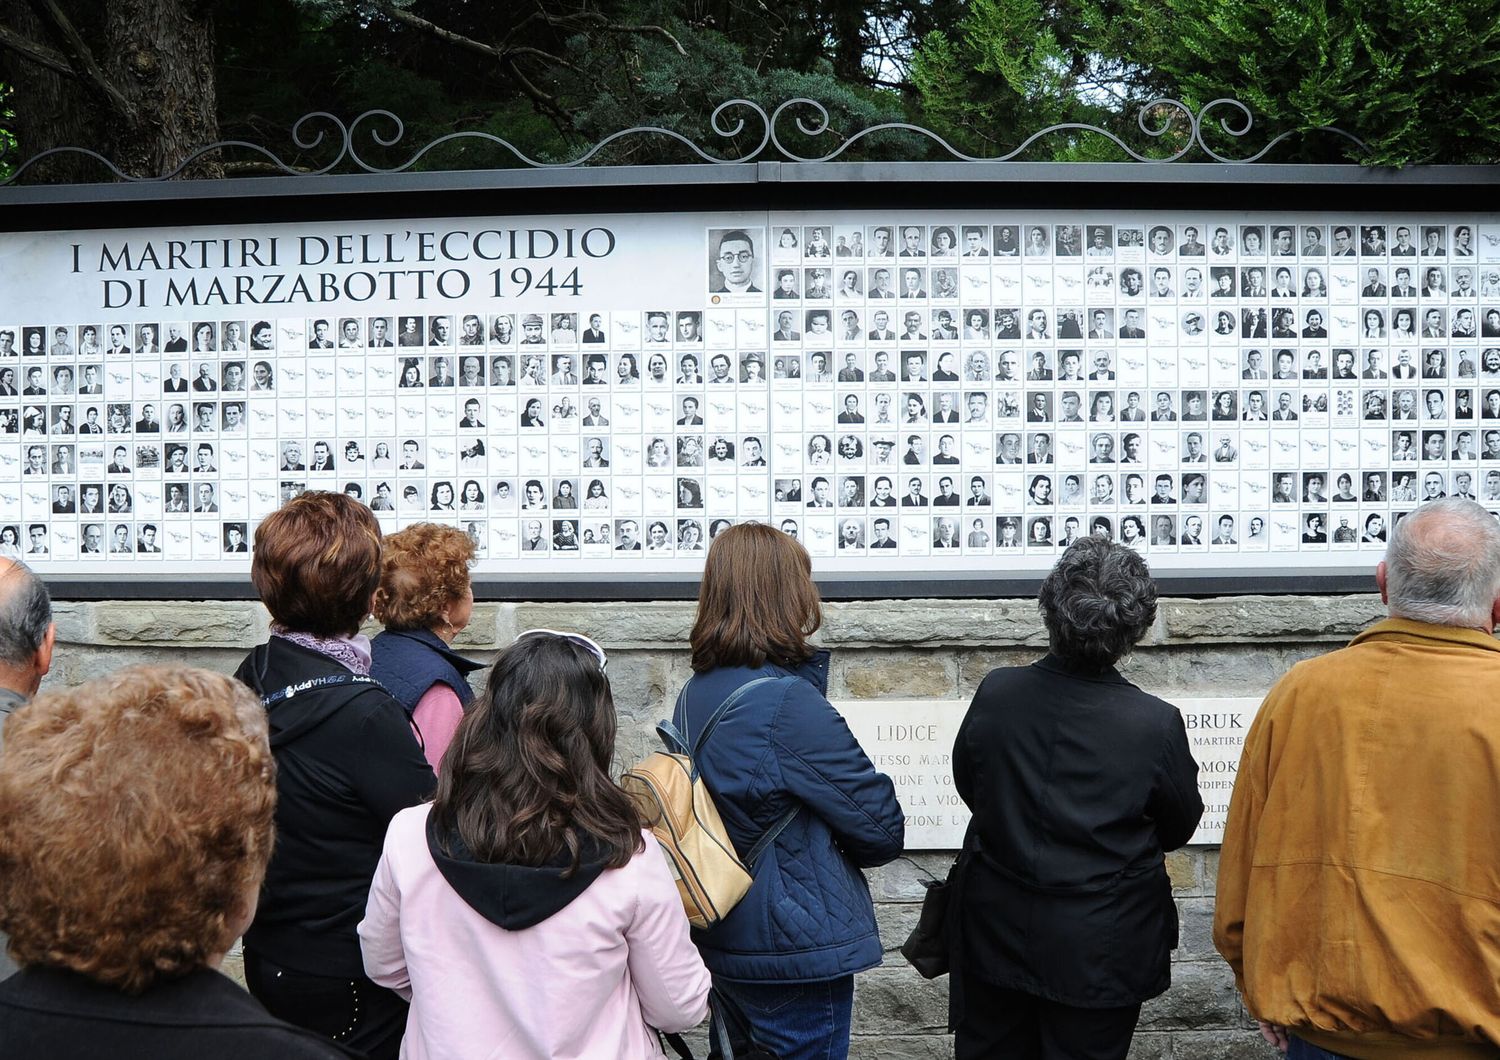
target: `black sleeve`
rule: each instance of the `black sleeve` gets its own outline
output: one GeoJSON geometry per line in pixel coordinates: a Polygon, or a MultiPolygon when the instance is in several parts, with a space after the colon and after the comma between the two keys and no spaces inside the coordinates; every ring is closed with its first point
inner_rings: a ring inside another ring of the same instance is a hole
{"type": "Polygon", "coordinates": [[[955,789],[966,805],[973,811],[973,787],[974,781],[968,750],[968,731],[975,714],[976,707],[984,695],[984,690],[992,675],[987,675],[980,685],[960,725],[953,749],[951,763],[955,789]]]}
{"type": "Polygon", "coordinates": [[[418,744],[403,710],[397,702],[385,696],[368,695],[362,698],[366,715],[358,733],[359,743],[356,753],[359,764],[353,772],[352,780],[357,795],[378,819],[387,823],[400,810],[419,804],[433,795],[436,784],[435,777],[418,744]]]}
{"type": "Polygon", "coordinates": [[[1157,784],[1148,801],[1147,811],[1156,823],[1159,840],[1164,851],[1175,850],[1188,842],[1196,829],[1204,808],[1197,782],[1198,766],[1191,753],[1182,716],[1176,709],[1168,707],[1157,784]]]}

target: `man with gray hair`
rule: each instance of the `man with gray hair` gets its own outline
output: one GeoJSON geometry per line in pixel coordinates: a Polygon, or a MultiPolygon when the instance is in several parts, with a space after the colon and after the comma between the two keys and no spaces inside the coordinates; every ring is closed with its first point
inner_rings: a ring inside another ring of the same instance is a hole
{"type": "Polygon", "coordinates": [[[1500,1040],[1500,797],[1500,704],[1490,701],[1500,683],[1500,525],[1483,507],[1469,500],[1450,498],[1426,503],[1397,523],[1375,580],[1391,616],[1358,635],[1347,647],[1295,666],[1269,692],[1246,738],[1227,819],[1218,878],[1214,938],[1265,1038],[1296,1057],[1495,1056],[1500,1040]]]}
{"type": "MultiPolygon", "coordinates": [[[[0,747],[4,744],[4,725],[10,713],[30,700],[50,667],[55,638],[49,594],[43,582],[22,561],[0,558],[0,747]]],[[[0,932],[0,980],[18,970],[5,953],[6,937],[0,932]]]]}

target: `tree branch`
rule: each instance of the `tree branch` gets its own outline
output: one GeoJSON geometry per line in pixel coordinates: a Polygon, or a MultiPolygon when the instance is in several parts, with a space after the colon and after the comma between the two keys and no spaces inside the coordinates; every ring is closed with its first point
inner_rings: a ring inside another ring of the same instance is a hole
{"type": "Polygon", "coordinates": [[[385,15],[395,21],[430,34],[447,43],[501,61],[505,60],[505,52],[501,49],[447,29],[384,0],[377,0],[376,7],[385,15]]]}
{"type": "Polygon", "coordinates": [[[8,50],[31,62],[62,75],[77,78],[78,74],[63,55],[33,41],[0,24],[0,47],[8,50]]]}
{"type": "Polygon", "coordinates": [[[571,117],[558,103],[556,98],[544,92],[529,80],[514,61],[507,59],[505,65],[524,94],[530,98],[538,106],[551,115],[566,127],[572,125],[571,117]]]}
{"type": "Polygon", "coordinates": [[[565,67],[583,76],[587,76],[587,72],[575,64],[558,55],[539,49],[527,46],[518,46],[507,49],[508,57],[523,56],[535,57],[557,65],[565,67]]]}
{"type": "Polygon", "coordinates": [[[539,57],[582,73],[577,66],[553,54],[530,47],[504,48],[490,45],[447,29],[398,7],[386,0],[376,0],[376,7],[394,21],[427,33],[446,43],[494,59],[522,92],[547,114],[565,125],[571,125],[571,116],[558,102],[556,98],[540,89],[520,70],[515,58],[520,55],[539,57]]]}
{"type": "Polygon", "coordinates": [[[519,33],[532,23],[545,17],[539,9],[515,23],[500,41],[499,46],[503,48],[519,33]]]}
{"type": "Polygon", "coordinates": [[[669,42],[680,55],[686,57],[688,53],[678,39],[664,27],[653,25],[637,25],[606,23],[601,26],[606,31],[625,34],[659,35],[669,42]]]}
{"type": "Polygon", "coordinates": [[[133,123],[137,120],[137,108],[101,70],[88,46],[66,15],[54,0],[30,0],[30,4],[39,17],[49,21],[62,39],[76,77],[86,86],[101,96],[119,116],[133,123]]]}
{"type": "Polygon", "coordinates": [[[581,29],[585,24],[591,24],[605,31],[625,34],[658,35],[668,41],[679,54],[686,57],[688,53],[678,39],[664,27],[651,24],[639,25],[614,23],[601,13],[595,12],[579,12],[567,15],[555,16],[543,13],[542,18],[554,27],[569,28],[570,23],[581,29]]]}

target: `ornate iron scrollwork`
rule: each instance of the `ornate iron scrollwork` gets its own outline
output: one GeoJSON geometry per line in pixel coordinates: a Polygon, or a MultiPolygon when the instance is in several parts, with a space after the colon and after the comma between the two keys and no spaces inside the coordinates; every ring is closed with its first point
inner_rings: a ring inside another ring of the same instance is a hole
{"type": "MultiPolygon", "coordinates": [[[[1183,101],[1165,98],[1152,99],[1141,107],[1135,120],[1143,135],[1154,140],[1185,124],[1185,135],[1178,149],[1166,156],[1152,156],[1137,150],[1114,132],[1094,124],[1060,123],[1034,132],[1010,152],[994,156],[974,156],[959,149],[935,131],[911,123],[886,122],[859,129],[822,154],[808,154],[789,144],[777,131],[785,116],[790,116],[798,133],[813,140],[831,133],[828,107],[808,97],[788,99],[769,112],[757,102],[740,98],[719,103],[710,116],[710,128],[727,142],[744,133],[751,122],[759,121],[762,136],[754,148],[735,157],[720,157],[675,130],[657,126],[637,126],[612,133],[568,161],[534,159],[504,137],[481,131],[459,131],[436,138],[394,165],[378,165],[361,153],[355,138],[365,130],[375,146],[396,148],[405,135],[405,125],[395,113],[381,109],[366,111],[347,123],[324,110],[303,115],[291,128],[292,143],[301,151],[315,151],[331,138],[338,152],[327,164],[311,169],[290,163],[266,146],[242,140],[226,140],[199,147],[171,171],[149,177],[125,173],[106,157],[86,147],[66,146],[43,151],[19,163],[1,187],[14,183],[29,169],[48,157],[71,154],[96,160],[118,181],[134,183],[167,181],[177,177],[197,161],[216,152],[245,151],[266,161],[275,171],[292,176],[322,176],[342,167],[376,175],[406,172],[428,154],[447,143],[476,142],[500,148],[520,165],[539,170],[576,168],[587,164],[610,146],[633,138],[658,137],[677,142],[706,164],[731,166],[769,160],[813,164],[836,161],[856,144],[880,133],[897,132],[921,137],[945,151],[952,159],[967,162],[1009,162],[1021,156],[1036,142],[1052,135],[1084,133],[1104,138],[1136,162],[1172,163],[1199,151],[1215,162],[1238,165],[1256,162],[1299,130],[1284,131],[1249,158],[1229,158],[1211,147],[1203,135],[1210,111],[1230,106],[1238,114],[1217,119],[1220,130],[1231,138],[1245,137],[1255,124],[1249,107],[1231,98],[1214,99],[1194,113],[1183,101]],[[798,109],[811,110],[812,120],[793,112],[798,109]],[[315,123],[326,123],[327,129],[309,128],[315,123]]],[[[1303,132],[1327,133],[1349,140],[1361,150],[1369,150],[1362,140],[1335,126],[1320,126],[1303,132]]]]}

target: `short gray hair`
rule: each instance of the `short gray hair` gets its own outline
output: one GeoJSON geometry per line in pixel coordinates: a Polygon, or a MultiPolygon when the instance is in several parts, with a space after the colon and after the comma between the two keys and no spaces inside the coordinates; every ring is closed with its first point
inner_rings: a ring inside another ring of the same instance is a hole
{"type": "Polygon", "coordinates": [[[30,664],[43,643],[52,620],[50,597],[43,581],[24,563],[13,560],[13,565],[0,574],[0,662],[14,666],[24,666],[30,664]]]}
{"type": "Polygon", "coordinates": [[[1048,631],[1051,650],[1062,659],[1087,668],[1101,670],[1113,665],[1139,641],[1156,619],[1157,587],[1143,558],[1130,547],[1108,541],[1103,536],[1088,535],[1069,547],[1043,582],[1039,596],[1039,606],[1048,631]]]}
{"type": "Polygon", "coordinates": [[[1500,593],[1500,523],[1480,505],[1467,499],[1449,498],[1425,503],[1395,524],[1385,558],[1389,608],[1391,616],[1440,625],[1491,629],[1494,601],[1500,593]]]}

